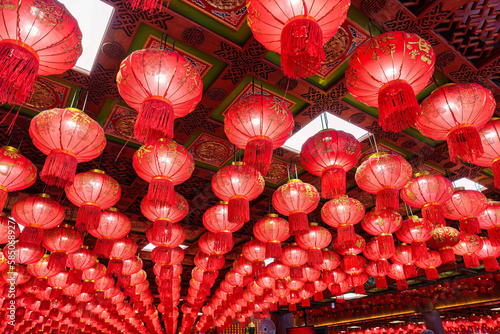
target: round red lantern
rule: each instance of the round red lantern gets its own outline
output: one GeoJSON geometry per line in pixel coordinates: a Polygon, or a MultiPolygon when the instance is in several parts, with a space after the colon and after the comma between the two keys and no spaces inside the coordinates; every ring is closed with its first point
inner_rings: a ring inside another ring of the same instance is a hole
{"type": "Polygon", "coordinates": [[[189,179],[194,169],[194,161],[192,156],[184,147],[169,139],[161,138],[148,145],[141,146],[134,155],[133,160],[133,167],[137,174],[145,181],[149,183],[149,186],[147,198],[152,201],[158,206],[170,205],[174,200],[174,185],[180,184],[189,179]]]}
{"type": "Polygon", "coordinates": [[[40,174],[41,179],[48,185],[63,188],[72,184],[74,180],[78,163],[90,161],[100,156],[106,145],[106,140],[102,127],[95,121],[82,111],[74,108],[60,109],[57,108],[44,111],[35,116],[31,121],[29,133],[34,145],[43,153],[48,155],[43,168],[40,174]]]}
{"type": "MultiPolygon", "coordinates": [[[[36,168],[33,163],[22,155],[19,150],[11,146],[4,146],[0,148],[0,209],[3,210],[8,196],[8,192],[19,191],[27,188],[34,184],[36,180],[37,172],[36,168]]],[[[3,43],[0,40],[0,49],[3,43]]],[[[0,92],[2,91],[1,82],[0,84],[0,92]]]]}
{"type": "Polygon", "coordinates": [[[314,292],[314,282],[319,280],[321,275],[321,271],[311,266],[307,265],[306,265],[302,267],[303,274],[303,278],[305,281],[305,289],[309,291],[312,295],[314,292]]]}
{"type": "Polygon", "coordinates": [[[436,140],[447,140],[451,161],[457,162],[458,158],[471,163],[481,156],[484,152],[478,130],[484,127],[493,115],[496,103],[492,93],[487,89],[475,83],[460,83],[458,84],[450,84],[439,87],[427,98],[421,103],[422,113],[416,125],[420,132],[424,135],[436,140]]]}
{"type": "Polygon", "coordinates": [[[339,241],[349,241],[354,239],[355,230],[354,229],[354,225],[360,222],[363,218],[365,214],[365,208],[361,202],[355,199],[345,196],[338,199],[332,199],[323,206],[321,210],[321,217],[325,223],[337,229],[338,237],[337,237],[339,241]]]}
{"type": "Polygon", "coordinates": [[[6,213],[0,212],[0,244],[4,244],[9,242],[9,237],[13,232],[14,238],[18,238],[20,233],[20,229],[18,224],[12,219],[10,219],[8,215],[6,213]],[[11,234],[9,236],[9,230],[11,234]]]}
{"type": "Polygon", "coordinates": [[[463,256],[464,262],[467,268],[475,268],[480,265],[478,257],[476,253],[483,247],[483,243],[482,239],[478,236],[474,234],[470,234],[462,232],[460,236],[460,240],[453,248],[454,254],[463,256]]]}
{"type": "Polygon", "coordinates": [[[444,226],[434,228],[431,232],[431,237],[428,241],[429,246],[434,249],[438,249],[440,257],[441,257],[442,263],[446,263],[455,262],[455,256],[452,248],[460,241],[460,232],[452,227],[444,226]]]}
{"type": "Polygon", "coordinates": [[[386,209],[375,209],[367,213],[362,222],[362,228],[370,234],[377,236],[380,254],[384,258],[389,258],[395,252],[395,248],[392,233],[396,232],[402,225],[402,218],[400,214],[393,210],[385,208],[386,209]]]}
{"type": "Polygon", "coordinates": [[[322,197],[327,198],[337,198],[345,194],[346,186],[346,172],[355,166],[358,160],[360,153],[360,143],[354,136],[348,133],[331,129],[326,129],[309,138],[303,145],[300,154],[300,160],[303,167],[312,174],[321,177],[321,185],[322,197]]]}
{"type": "Polygon", "coordinates": [[[273,207],[280,213],[289,217],[290,234],[295,235],[305,232],[309,230],[307,215],[316,209],[319,202],[320,197],[315,187],[298,179],[291,179],[285,184],[281,186],[274,192],[272,200],[273,207]]]}
{"type": "Polygon", "coordinates": [[[485,125],[479,133],[484,153],[479,157],[472,162],[476,165],[487,167],[492,167],[494,178],[494,183],[497,188],[500,188],[500,119],[496,118],[493,118],[485,125]]]}
{"type": "Polygon", "coordinates": [[[407,128],[414,126],[421,112],[416,96],[426,87],[434,71],[435,54],[430,44],[419,36],[411,33],[397,31],[386,33],[372,37],[370,41],[357,48],[351,58],[345,75],[347,89],[356,99],[370,106],[378,107],[379,125],[386,131],[399,132],[407,128]]]}
{"type": "Polygon", "coordinates": [[[416,276],[416,272],[414,264],[417,260],[413,258],[411,246],[405,244],[401,244],[403,245],[398,246],[394,255],[391,259],[393,263],[402,265],[402,268],[404,272],[405,278],[411,278],[416,276]]]}
{"type": "Polygon", "coordinates": [[[253,268],[253,273],[257,278],[265,269],[266,249],[266,245],[262,242],[258,240],[251,240],[243,245],[242,250],[242,254],[247,260],[252,262],[253,268]]]}
{"type": "Polygon", "coordinates": [[[348,282],[350,286],[354,286],[354,287],[356,294],[364,294],[365,292],[364,284],[368,281],[369,277],[365,272],[361,272],[361,273],[354,274],[350,274],[347,279],[348,282]]]}
{"type": "Polygon", "coordinates": [[[186,237],[185,231],[183,227],[177,224],[173,224],[168,232],[164,231],[158,234],[154,234],[152,228],[149,228],[146,232],[146,236],[149,242],[156,246],[152,252],[152,258],[155,263],[170,264],[176,259],[180,258],[182,260],[184,254],[183,250],[178,248],[184,241],[186,237]]]}
{"type": "Polygon", "coordinates": [[[266,266],[266,274],[275,279],[275,285],[277,289],[281,289],[286,287],[286,278],[290,276],[290,268],[279,260],[275,260],[275,261],[271,263],[266,266]]]}
{"type": "Polygon", "coordinates": [[[131,238],[125,237],[115,241],[109,256],[110,261],[107,268],[109,273],[117,275],[121,275],[123,267],[123,260],[129,259],[134,256],[137,251],[137,245],[131,238]]]}
{"type": "Polygon", "coordinates": [[[417,216],[409,216],[402,224],[400,229],[396,231],[396,235],[400,241],[411,245],[412,258],[416,261],[422,258],[427,258],[427,248],[426,241],[431,238],[432,224],[427,220],[421,219],[417,216]]]}
{"type": "Polygon", "coordinates": [[[276,98],[260,94],[258,95],[252,95],[242,98],[232,105],[227,112],[224,119],[224,129],[227,136],[230,141],[239,148],[245,150],[244,163],[256,169],[265,177],[271,165],[273,150],[282,146],[291,135],[294,127],[294,122],[293,115],[283,101],[276,98]]]}
{"type": "Polygon", "coordinates": [[[437,269],[442,263],[440,253],[430,250],[428,252],[428,258],[419,260],[415,263],[417,267],[424,269],[425,269],[427,279],[430,280],[437,280],[439,279],[439,275],[437,269]]]}
{"type": "Polygon", "coordinates": [[[489,239],[481,237],[483,243],[481,249],[475,253],[483,262],[486,271],[490,272],[494,272],[500,270],[497,259],[496,258],[500,256],[500,247],[493,245],[489,239]]]}
{"type": "Polygon", "coordinates": [[[14,265],[13,270],[6,270],[1,273],[2,277],[5,282],[9,282],[9,284],[21,285],[29,281],[31,277],[31,276],[28,272],[25,266],[19,264],[15,264],[17,265],[14,265]]]}
{"type": "Polygon", "coordinates": [[[382,289],[387,288],[387,284],[386,277],[387,275],[390,271],[391,265],[386,261],[383,262],[387,265],[381,266],[380,267],[380,262],[376,261],[370,261],[367,266],[365,270],[368,274],[374,277],[377,289],[382,289]]]}
{"type": "Polygon", "coordinates": [[[95,229],[99,226],[99,222],[101,214],[101,210],[105,210],[113,206],[119,201],[121,194],[121,188],[117,181],[108,175],[103,170],[95,169],[84,173],[77,174],[72,185],[66,187],[66,194],[68,198],[75,206],[79,207],[76,223],[76,228],[81,231],[85,229],[95,229]]]}
{"type": "Polygon", "coordinates": [[[83,271],[92,267],[96,262],[96,258],[88,248],[88,247],[84,245],[78,250],[72,253],[68,254],[66,262],[66,266],[70,268],[68,276],[68,283],[71,284],[77,283],[81,280],[83,271]]]}
{"type": "Polygon", "coordinates": [[[29,244],[36,245],[40,245],[43,235],[44,230],[49,230],[61,224],[65,217],[64,208],[57,202],[51,199],[49,195],[45,194],[41,194],[23,199],[15,203],[12,209],[12,215],[16,222],[25,227],[19,238],[19,245],[25,245],[29,244]]]}
{"type": "MultiPolygon", "coordinates": [[[[347,284],[346,279],[347,279],[347,275],[339,268],[338,268],[333,271],[334,282],[331,283],[328,288],[332,294],[332,295],[337,296],[341,295],[344,293],[342,287],[342,285],[343,285],[347,284]],[[344,283],[346,284],[341,284],[344,283]]],[[[348,285],[347,288],[349,288],[348,285]]]]}
{"type": "Polygon", "coordinates": [[[405,272],[403,268],[403,265],[395,263],[391,265],[391,268],[388,274],[389,277],[395,280],[396,280],[397,284],[398,290],[404,290],[408,289],[408,284],[407,284],[405,272]]]}
{"type": "Polygon", "coordinates": [[[356,256],[349,262],[349,266],[346,262],[345,258],[341,261],[340,266],[340,267],[346,274],[351,275],[355,275],[363,272],[365,269],[367,265],[367,260],[362,256],[356,256]]]}
{"type": "Polygon", "coordinates": [[[228,220],[234,223],[244,223],[250,220],[249,202],[259,196],[264,189],[265,183],[263,178],[259,172],[252,167],[241,162],[233,162],[232,165],[224,167],[217,172],[212,179],[212,189],[217,197],[224,201],[228,202],[228,220]]]}
{"type": "Polygon", "coordinates": [[[485,209],[477,216],[479,223],[481,229],[486,229],[488,232],[489,239],[494,246],[500,246],[500,202],[489,200],[487,204],[485,209]]]}
{"type": "MultiPolygon", "coordinates": [[[[233,263],[233,269],[239,274],[245,276],[250,275],[254,276],[253,273],[253,268],[252,263],[245,258],[241,253],[240,255],[233,263]]],[[[218,268],[218,269],[222,269],[222,265],[218,268]]]]}
{"type": "Polygon", "coordinates": [[[203,215],[203,225],[211,232],[215,233],[215,247],[217,251],[220,251],[228,248],[232,248],[233,242],[232,233],[238,231],[243,225],[243,223],[230,222],[228,218],[228,206],[227,202],[220,201],[220,203],[208,209],[203,215]]]}
{"type": "Polygon", "coordinates": [[[82,278],[83,283],[82,284],[82,293],[93,293],[94,289],[94,285],[95,281],[105,276],[106,274],[106,268],[103,264],[96,262],[93,266],[83,271],[82,278]]]}
{"type": "Polygon", "coordinates": [[[477,216],[483,212],[487,204],[487,200],[484,194],[478,191],[470,190],[466,190],[462,188],[456,188],[452,196],[444,205],[444,214],[447,219],[460,220],[460,228],[461,232],[470,233],[480,233],[480,228],[477,216]]]}
{"type": "Polygon", "coordinates": [[[100,214],[99,224],[94,228],[91,226],[87,225],[87,231],[93,236],[97,238],[97,241],[94,250],[94,255],[101,255],[105,257],[109,256],[115,240],[123,238],[130,232],[131,226],[131,222],[127,216],[119,212],[118,209],[112,207],[100,214]]]}
{"type": "Polygon", "coordinates": [[[30,0],[8,3],[2,10],[2,19],[3,23],[0,29],[0,56],[2,60],[0,64],[0,73],[2,73],[0,83],[0,100],[1,104],[7,103],[12,104],[21,104],[28,100],[35,81],[38,75],[45,76],[56,74],[61,74],[74,67],[82,52],[82,35],[77,21],[66,8],[63,4],[53,0],[43,1],[30,0]]]}
{"type": "Polygon", "coordinates": [[[44,247],[52,252],[49,261],[48,265],[50,269],[57,267],[60,271],[65,267],[68,253],[73,253],[80,249],[83,244],[83,237],[81,233],[73,228],[71,225],[63,224],[56,228],[45,231],[42,242],[44,247]]]}
{"type": "Polygon", "coordinates": [[[322,280],[325,284],[329,284],[333,282],[333,270],[337,268],[340,264],[340,259],[338,255],[333,251],[329,250],[326,248],[322,250],[323,254],[323,262],[319,264],[313,264],[313,267],[317,269],[322,271],[322,280]]]}
{"type": "Polygon", "coordinates": [[[284,249],[282,254],[281,261],[285,264],[290,267],[290,273],[291,279],[302,279],[302,266],[308,262],[308,255],[307,251],[300,247],[295,243],[293,243],[284,249]]]}
{"type": "Polygon", "coordinates": [[[31,244],[22,245],[18,244],[12,244],[6,245],[3,249],[3,254],[6,259],[11,262],[22,264],[29,264],[38,262],[44,254],[44,249],[41,245],[37,245],[31,244]]]}
{"type": "Polygon", "coordinates": [[[280,1],[276,2],[257,0],[253,0],[247,3],[248,24],[253,33],[254,37],[268,49],[281,55],[281,66],[286,76],[292,78],[304,78],[315,74],[321,69],[321,62],[325,59],[323,45],[334,36],[341,24],[345,21],[350,2],[346,0],[325,1],[319,2],[308,0],[294,2],[280,1]]]}
{"type": "Polygon", "coordinates": [[[433,226],[446,224],[444,217],[442,206],[444,203],[450,199],[453,193],[453,187],[451,181],[444,177],[439,175],[431,174],[426,171],[420,173],[416,173],[412,179],[401,189],[401,197],[405,203],[412,207],[418,208],[422,208],[422,215],[424,220],[433,226]]]}
{"type": "MultiPolygon", "coordinates": [[[[332,244],[335,251],[344,256],[343,260],[345,268],[349,271],[353,268],[357,268],[359,259],[358,259],[357,255],[363,252],[366,246],[365,239],[356,233],[354,239],[347,241],[339,241],[337,237],[332,244]]],[[[385,257],[379,256],[378,257],[379,260],[385,259],[385,257]]]]}
{"type": "Polygon", "coordinates": [[[282,254],[281,242],[285,241],[290,237],[288,221],[284,219],[279,218],[277,214],[268,214],[266,217],[258,221],[254,224],[253,231],[255,237],[260,241],[266,243],[266,258],[281,258],[282,254]]]}
{"type": "Polygon", "coordinates": [[[134,135],[136,139],[147,144],[151,144],[162,137],[173,139],[174,119],[185,116],[193,110],[201,99],[203,88],[203,82],[196,68],[184,57],[177,52],[164,49],[157,49],[149,48],[135,51],[122,61],[117,77],[118,90],[125,102],[139,113],[134,128],[134,135]]]}
{"type": "Polygon", "coordinates": [[[308,255],[309,263],[314,264],[321,264],[323,261],[323,256],[322,249],[327,247],[332,241],[332,237],[329,231],[325,227],[320,226],[316,223],[310,223],[309,231],[296,235],[296,241],[299,246],[304,249],[308,251],[308,255]]]}

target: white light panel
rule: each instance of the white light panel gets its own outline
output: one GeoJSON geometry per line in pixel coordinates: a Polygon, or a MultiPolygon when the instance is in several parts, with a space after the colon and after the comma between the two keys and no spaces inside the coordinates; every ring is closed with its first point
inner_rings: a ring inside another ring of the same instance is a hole
{"type": "Polygon", "coordinates": [[[453,182],[454,187],[463,187],[467,190],[473,190],[482,191],[487,188],[483,186],[478,183],[466,178],[462,178],[453,182]]]}

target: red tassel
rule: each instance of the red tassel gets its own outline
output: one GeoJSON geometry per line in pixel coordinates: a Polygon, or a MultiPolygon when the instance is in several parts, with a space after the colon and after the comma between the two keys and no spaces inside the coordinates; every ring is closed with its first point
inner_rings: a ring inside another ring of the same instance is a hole
{"type": "Polygon", "coordinates": [[[115,258],[111,259],[110,258],[107,269],[108,269],[108,273],[116,275],[120,275],[122,274],[123,266],[123,260],[115,258]]]}
{"type": "Polygon", "coordinates": [[[134,126],[134,137],[145,144],[152,144],[159,139],[165,137],[168,139],[173,139],[174,119],[174,110],[171,102],[164,98],[159,96],[152,96],[145,99],[142,104],[134,126]]]}
{"type": "Polygon", "coordinates": [[[278,289],[286,289],[286,279],[281,279],[279,278],[275,280],[275,288],[278,289]]]}
{"type": "Polygon", "coordinates": [[[8,191],[2,188],[0,188],[0,212],[4,210],[3,209],[7,200],[8,196],[8,191]]]}
{"type": "Polygon", "coordinates": [[[488,272],[494,272],[500,270],[500,268],[497,260],[493,257],[487,257],[483,259],[482,258],[485,268],[485,270],[488,272]]]}
{"type": "Polygon", "coordinates": [[[398,278],[397,283],[398,290],[404,290],[408,289],[407,281],[404,279],[399,279],[398,278]]]}
{"type": "Polygon", "coordinates": [[[386,234],[388,233],[384,234],[380,234],[377,238],[377,242],[381,258],[386,258],[386,259],[391,257],[395,252],[395,247],[394,240],[392,234],[386,234]]]}
{"type": "Polygon", "coordinates": [[[160,278],[165,279],[172,279],[174,278],[173,275],[174,274],[173,267],[172,265],[162,265],[160,271],[160,278]]]}
{"type": "Polygon", "coordinates": [[[439,249],[439,253],[443,264],[448,263],[456,262],[455,255],[452,248],[450,247],[447,247],[439,249]]]}
{"type": "Polygon", "coordinates": [[[41,245],[43,237],[44,231],[43,229],[37,227],[31,226],[26,226],[22,232],[19,237],[19,246],[34,245],[41,245]]]}
{"type": "Polygon", "coordinates": [[[399,193],[397,189],[395,188],[391,188],[387,187],[378,191],[376,195],[376,209],[383,209],[385,208],[398,211],[399,207],[399,193]]]}
{"type": "Polygon", "coordinates": [[[488,236],[490,240],[492,245],[495,246],[500,247],[500,226],[495,226],[488,228],[488,236]]]}
{"type": "Polygon", "coordinates": [[[425,270],[427,279],[430,280],[437,280],[439,279],[439,275],[437,269],[435,268],[426,268],[425,270]]]}
{"type": "Polygon", "coordinates": [[[479,221],[477,217],[470,217],[468,218],[464,218],[460,219],[460,230],[462,233],[477,234],[481,233],[481,230],[479,225],[479,221]]]}
{"type": "Polygon", "coordinates": [[[252,273],[256,276],[254,277],[259,277],[261,273],[265,272],[265,262],[263,261],[253,261],[252,264],[252,273]]]}
{"type": "Polygon", "coordinates": [[[133,10],[152,11],[153,11],[158,7],[160,11],[161,10],[161,6],[163,1],[155,0],[127,0],[133,10]]]}
{"type": "Polygon", "coordinates": [[[41,301],[39,309],[41,311],[46,311],[50,310],[51,306],[51,302],[48,300],[44,300],[42,301],[41,301]]]}
{"type": "Polygon", "coordinates": [[[213,284],[218,275],[218,272],[216,271],[207,270],[203,272],[203,283],[208,283],[213,284]]]}
{"type": "Polygon", "coordinates": [[[496,158],[498,159],[493,160],[492,167],[494,178],[494,183],[495,187],[500,189],[500,159],[496,158]]]}
{"type": "MultiPolygon", "coordinates": [[[[151,255],[152,259],[155,263],[162,264],[169,264],[171,260],[172,254],[171,248],[167,246],[159,246],[154,248],[151,255]]],[[[209,259],[209,266],[210,264],[210,257],[209,259]]],[[[214,261],[216,260],[211,260],[214,261]]]]}
{"type": "Polygon", "coordinates": [[[244,196],[234,196],[229,199],[228,204],[228,220],[233,223],[245,223],[250,220],[249,203],[248,199],[244,196]]]}
{"type": "Polygon", "coordinates": [[[76,284],[80,283],[80,282],[82,279],[83,270],[74,268],[71,268],[68,274],[66,283],[69,285],[76,284]]]}
{"type": "Polygon", "coordinates": [[[404,274],[406,278],[411,278],[416,276],[417,275],[415,266],[412,264],[404,264],[403,267],[404,274]]]}
{"type": "Polygon", "coordinates": [[[412,259],[416,261],[427,259],[429,257],[427,249],[426,242],[424,241],[420,242],[416,241],[411,244],[411,247],[412,259]]]}
{"type": "Polygon", "coordinates": [[[302,307],[310,307],[310,300],[307,298],[303,298],[302,301],[302,307]]]}
{"type": "Polygon", "coordinates": [[[344,303],[345,301],[345,297],[342,295],[337,295],[336,298],[337,303],[344,303]]]}
{"type": "Polygon", "coordinates": [[[415,125],[416,121],[421,113],[421,110],[412,87],[407,82],[400,80],[394,80],[387,83],[379,90],[378,99],[379,124],[383,129],[384,131],[399,132],[415,125]]]}
{"type": "Polygon", "coordinates": [[[33,287],[37,292],[41,292],[46,290],[48,286],[47,278],[41,277],[37,277],[34,282],[33,287]]]}
{"type": "Polygon", "coordinates": [[[289,306],[289,310],[290,312],[294,312],[297,311],[296,304],[294,303],[290,303],[289,306]]]}
{"type": "Polygon", "coordinates": [[[318,23],[314,20],[307,18],[307,10],[302,18],[291,19],[283,28],[281,35],[281,65],[285,75],[290,78],[305,78],[315,74],[321,69],[321,62],[325,60],[323,45],[323,33],[321,28],[318,23]]]}
{"type": "Polygon", "coordinates": [[[175,196],[174,189],[174,184],[171,178],[166,176],[156,176],[150,181],[149,186],[147,197],[148,200],[153,201],[156,208],[160,208],[165,206],[169,206],[173,204],[175,196]]]}
{"type": "Polygon", "coordinates": [[[47,266],[48,270],[53,271],[53,270],[61,272],[65,267],[66,265],[67,253],[59,251],[55,251],[50,254],[49,259],[47,266]]]}
{"type": "Polygon", "coordinates": [[[341,167],[334,166],[330,166],[326,168],[322,171],[321,185],[322,197],[329,199],[335,198],[339,198],[345,194],[346,188],[346,174],[345,170],[341,167]]]}
{"type": "Polygon", "coordinates": [[[82,283],[82,293],[84,293],[91,294],[94,290],[94,281],[90,280],[87,280],[82,283]]]}
{"type": "Polygon", "coordinates": [[[95,203],[84,203],[79,208],[76,221],[75,228],[80,231],[84,231],[85,229],[90,230],[95,230],[99,228],[99,224],[101,215],[101,209],[99,205],[95,203]]]}
{"type": "Polygon", "coordinates": [[[390,270],[391,265],[390,264],[387,260],[376,260],[375,263],[377,270],[380,275],[386,275],[390,270]]]}
{"type": "Polygon", "coordinates": [[[52,288],[50,293],[49,298],[51,300],[57,300],[61,299],[63,290],[59,288],[52,288]]]}
{"type": "Polygon", "coordinates": [[[251,166],[260,172],[262,176],[265,176],[269,170],[271,166],[273,150],[273,143],[268,137],[264,136],[254,136],[249,139],[246,145],[245,149],[244,160],[243,158],[244,163],[251,166]]]}
{"type": "Polygon", "coordinates": [[[473,254],[464,254],[463,257],[465,265],[468,268],[475,268],[481,265],[478,258],[477,255],[473,254]]]}
{"type": "Polygon", "coordinates": [[[307,213],[300,211],[295,211],[289,214],[289,220],[290,234],[293,235],[297,235],[303,233],[305,233],[309,231],[309,225],[308,220],[307,213]]]}
{"type": "Polygon", "coordinates": [[[375,277],[376,287],[379,289],[383,289],[387,288],[387,284],[386,277],[384,276],[377,276],[375,277]]]}
{"type": "Polygon", "coordinates": [[[270,310],[274,312],[276,312],[278,310],[278,306],[276,302],[274,302],[270,304],[270,310]]]}
{"type": "Polygon", "coordinates": [[[75,156],[59,150],[53,150],[47,157],[40,175],[43,182],[50,186],[54,186],[60,188],[64,188],[73,184],[76,172],[78,162],[75,156]]]}
{"type": "Polygon", "coordinates": [[[120,285],[125,288],[126,287],[130,286],[131,282],[131,276],[129,275],[121,275],[118,280],[120,285]]]}
{"type": "Polygon", "coordinates": [[[170,240],[171,234],[171,229],[170,227],[172,223],[171,220],[167,219],[156,219],[153,224],[153,231],[154,235],[159,235],[163,236],[162,238],[167,241],[170,240]]]}
{"type": "Polygon", "coordinates": [[[310,264],[313,265],[318,265],[323,263],[324,259],[323,253],[321,249],[317,248],[309,248],[308,251],[308,259],[310,264]]]}
{"type": "Polygon", "coordinates": [[[322,291],[316,291],[314,294],[314,300],[318,302],[320,302],[324,300],[324,296],[322,291]]]}
{"type": "Polygon", "coordinates": [[[355,290],[356,294],[365,294],[365,290],[364,285],[357,285],[359,286],[355,286],[355,290]]]}
{"type": "Polygon", "coordinates": [[[323,270],[322,273],[322,281],[327,284],[335,283],[334,282],[334,278],[333,271],[331,270],[323,270]]]}
{"type": "Polygon", "coordinates": [[[353,225],[349,224],[344,224],[346,225],[339,225],[337,229],[337,233],[338,242],[340,243],[353,241],[355,238],[355,230],[353,225]]]}
{"type": "Polygon", "coordinates": [[[303,276],[302,266],[291,266],[290,269],[290,276],[292,280],[300,280],[304,277],[303,276]]]}
{"type": "Polygon", "coordinates": [[[359,266],[359,261],[357,255],[350,254],[346,254],[343,259],[345,268],[349,271],[350,270],[359,266]]]}
{"type": "Polygon", "coordinates": [[[108,258],[110,256],[115,240],[111,238],[105,237],[99,237],[95,245],[94,249],[93,254],[98,257],[101,256],[108,258]]]}
{"type": "Polygon", "coordinates": [[[450,158],[453,162],[457,163],[459,158],[467,162],[472,162],[481,156],[484,152],[478,130],[473,126],[464,126],[462,125],[448,133],[447,140],[450,158]]]}
{"type": "Polygon", "coordinates": [[[446,224],[443,209],[441,205],[442,204],[425,204],[422,209],[422,213],[423,219],[424,221],[429,223],[433,226],[445,226],[446,224]]]}
{"type": "Polygon", "coordinates": [[[266,258],[281,258],[282,254],[282,250],[281,243],[277,241],[268,241],[266,244],[266,258]]]}
{"type": "Polygon", "coordinates": [[[310,281],[306,281],[304,287],[304,288],[308,293],[313,294],[314,294],[315,290],[314,282],[310,281]]]}
{"type": "Polygon", "coordinates": [[[223,231],[218,231],[215,236],[215,240],[214,247],[216,252],[225,253],[226,253],[232,249],[233,245],[233,237],[231,231],[227,230],[221,230],[223,231]]]}

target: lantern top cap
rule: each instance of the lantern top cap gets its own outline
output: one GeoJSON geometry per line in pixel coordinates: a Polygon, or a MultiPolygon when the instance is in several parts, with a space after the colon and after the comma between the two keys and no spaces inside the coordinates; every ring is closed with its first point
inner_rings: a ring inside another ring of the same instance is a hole
{"type": "Polygon", "coordinates": [[[112,207],[108,208],[108,211],[113,212],[120,212],[118,211],[120,210],[115,207],[112,207]]]}
{"type": "Polygon", "coordinates": [[[221,205],[228,205],[228,202],[224,201],[219,201],[218,204],[221,205]]]}
{"type": "Polygon", "coordinates": [[[82,245],[81,248],[86,249],[90,248],[86,245],[82,245]]]}
{"type": "Polygon", "coordinates": [[[416,215],[411,215],[406,218],[410,219],[418,219],[420,218],[416,215]]]}
{"type": "Polygon", "coordinates": [[[76,108],[70,107],[71,108],[66,108],[66,110],[74,111],[75,112],[79,112],[85,114],[82,110],[76,108]]]}
{"type": "Polygon", "coordinates": [[[329,248],[327,247],[322,249],[324,250],[322,251],[329,251],[329,248]]]}
{"type": "Polygon", "coordinates": [[[291,243],[291,246],[295,246],[299,245],[295,242],[291,243]]]}
{"type": "Polygon", "coordinates": [[[70,225],[66,223],[62,224],[58,227],[67,228],[74,229],[74,226],[70,225]]]}
{"type": "Polygon", "coordinates": [[[51,196],[48,194],[44,193],[39,193],[41,194],[36,195],[43,198],[49,198],[50,200],[51,196]]]}
{"type": "Polygon", "coordinates": [[[105,171],[98,169],[93,169],[89,171],[91,172],[105,175],[106,174],[105,171]]]}
{"type": "Polygon", "coordinates": [[[493,117],[489,120],[491,121],[495,121],[500,120],[500,117],[493,117]]]}
{"type": "Polygon", "coordinates": [[[232,165],[243,165],[243,162],[241,161],[236,161],[232,162],[232,165]]]}
{"type": "Polygon", "coordinates": [[[298,179],[291,179],[286,182],[288,183],[298,183],[303,181],[299,179],[298,179]]]}
{"type": "Polygon", "coordinates": [[[421,171],[423,172],[418,172],[413,175],[415,177],[423,176],[428,175],[430,175],[430,172],[428,171],[421,171]]]}
{"type": "Polygon", "coordinates": [[[2,147],[4,150],[16,153],[20,153],[20,151],[16,148],[12,146],[2,146],[2,147]]]}
{"type": "Polygon", "coordinates": [[[313,226],[318,226],[318,223],[314,222],[312,222],[308,225],[313,226]]]}
{"type": "Polygon", "coordinates": [[[267,217],[274,218],[278,217],[278,214],[272,213],[270,213],[265,216],[267,217]]]}
{"type": "Polygon", "coordinates": [[[378,153],[374,153],[369,156],[369,159],[379,156],[388,155],[388,153],[386,152],[376,152],[378,153]]]}
{"type": "Polygon", "coordinates": [[[455,187],[453,190],[455,191],[453,192],[465,190],[465,187],[455,187]]]}

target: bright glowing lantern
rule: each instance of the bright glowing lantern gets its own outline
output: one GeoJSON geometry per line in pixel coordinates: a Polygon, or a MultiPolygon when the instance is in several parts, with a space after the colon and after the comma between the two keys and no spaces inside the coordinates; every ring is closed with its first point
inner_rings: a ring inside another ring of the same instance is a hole
{"type": "Polygon", "coordinates": [[[281,242],[285,241],[290,237],[288,221],[277,216],[277,214],[268,214],[266,217],[258,221],[254,224],[253,231],[255,237],[262,242],[266,242],[266,258],[281,258],[282,254],[281,242]]]}
{"type": "Polygon", "coordinates": [[[487,200],[485,195],[478,191],[472,190],[466,190],[462,188],[456,188],[452,196],[444,205],[444,214],[446,218],[460,221],[460,232],[479,234],[480,230],[479,221],[477,216],[483,212],[487,204],[487,200]]]}
{"type": "Polygon", "coordinates": [[[365,214],[365,208],[360,201],[346,196],[338,199],[332,199],[323,206],[321,210],[321,217],[325,223],[333,227],[337,228],[338,236],[338,241],[349,241],[354,239],[355,232],[354,225],[360,222],[363,218],[365,214]]]}
{"type": "Polygon", "coordinates": [[[314,264],[320,264],[324,261],[322,249],[327,247],[331,243],[332,239],[331,233],[324,227],[320,226],[316,223],[310,223],[310,227],[309,231],[296,235],[296,240],[298,245],[302,248],[308,251],[309,263],[314,264]]]}

